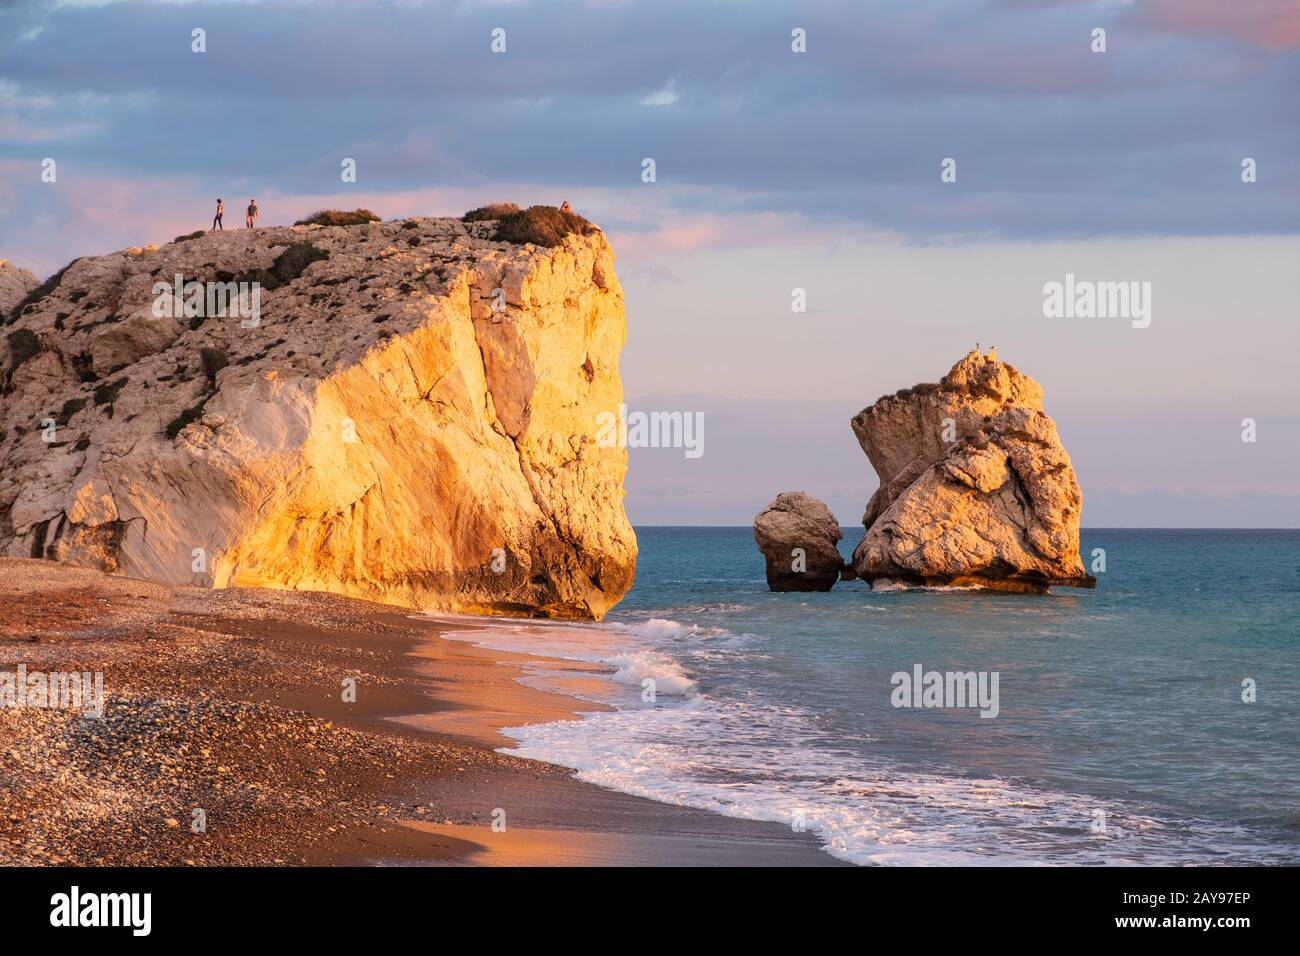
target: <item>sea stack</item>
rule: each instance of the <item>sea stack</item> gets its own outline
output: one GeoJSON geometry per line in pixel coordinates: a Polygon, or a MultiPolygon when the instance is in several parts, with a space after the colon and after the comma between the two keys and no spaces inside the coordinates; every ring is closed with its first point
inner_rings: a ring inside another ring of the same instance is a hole
{"type": "Polygon", "coordinates": [[[836,545],[842,537],[837,520],[824,503],[801,492],[783,492],[758,515],[753,526],[755,540],[766,561],[766,575],[770,590],[778,592],[829,591],[840,576],[844,563],[836,545]]]}
{"type": "Polygon", "coordinates": [[[866,533],[854,551],[852,563],[857,575],[867,581],[919,585],[975,586],[1021,592],[1043,592],[1053,585],[1095,587],[1095,579],[1086,573],[1079,556],[1080,490],[1069,456],[1060,443],[1054,421],[1044,413],[1040,384],[1010,365],[976,349],[959,361],[938,384],[922,384],[882,397],[852,419],[852,428],[881,481],[864,514],[866,533]]]}
{"type": "Polygon", "coordinates": [[[496,222],[416,218],[396,222],[197,233],[163,245],[80,259],[39,287],[16,272],[0,286],[9,307],[0,341],[0,555],[48,558],[166,583],[318,590],[411,607],[574,618],[600,618],[632,585],[637,544],[623,507],[626,450],[596,442],[597,419],[624,401],[617,363],[625,335],[624,303],[610,245],[596,228],[543,244],[495,241],[496,222]],[[229,317],[211,315],[211,285],[259,283],[259,317],[240,299],[229,317]],[[208,312],[190,310],[192,281],[208,289],[208,312]]]}

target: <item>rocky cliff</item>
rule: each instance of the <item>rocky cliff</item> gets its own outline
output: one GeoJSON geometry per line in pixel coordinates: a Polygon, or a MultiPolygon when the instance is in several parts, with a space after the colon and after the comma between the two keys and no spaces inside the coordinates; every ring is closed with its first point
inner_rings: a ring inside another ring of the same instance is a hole
{"type": "Polygon", "coordinates": [[[36,277],[28,270],[16,267],[4,259],[0,259],[0,316],[6,315],[38,285],[36,277]]]}
{"type": "Polygon", "coordinates": [[[853,553],[854,571],[865,580],[932,585],[972,585],[1016,591],[1042,591],[1054,584],[1092,587],[1096,581],[1086,574],[1079,557],[1080,489],[1069,457],[1059,440],[1054,422],[1043,411],[1043,391],[1036,381],[990,354],[971,351],[939,383],[914,386],[882,398],[855,416],[851,426],[881,481],[864,514],[866,534],[853,553]]]}
{"type": "Polygon", "coordinates": [[[4,292],[10,311],[0,342],[0,554],[44,557],[172,583],[322,590],[412,607],[598,619],[632,584],[637,544],[622,507],[626,450],[596,444],[596,417],[623,402],[617,359],[626,335],[622,293],[603,234],[570,235],[553,248],[492,241],[493,222],[413,219],[356,226],[306,226],[198,234],[168,244],[78,260],[34,291],[4,292]],[[234,298],[221,284],[242,282],[261,297],[234,298]]]}

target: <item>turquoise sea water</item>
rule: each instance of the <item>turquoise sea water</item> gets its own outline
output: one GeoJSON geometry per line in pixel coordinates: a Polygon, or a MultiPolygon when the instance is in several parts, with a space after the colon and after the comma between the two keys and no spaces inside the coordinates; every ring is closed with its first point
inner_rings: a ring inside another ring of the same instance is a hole
{"type": "MultiPolygon", "coordinates": [[[[861,863],[1300,863],[1300,531],[1084,530],[1081,551],[1090,565],[1094,548],[1105,548],[1107,567],[1094,591],[1062,589],[1043,596],[944,590],[873,592],[860,582],[842,582],[825,594],[772,594],[749,528],[640,528],[637,585],[601,626],[505,626],[486,643],[599,662],[615,672],[598,698],[616,708],[573,722],[514,729],[520,753],[575,767],[582,778],[625,791],[738,816],[781,821],[816,833],[835,856],[861,863]],[[893,673],[927,670],[998,673],[998,716],[982,719],[975,709],[897,708],[891,702],[893,673]],[[1256,682],[1256,702],[1243,702],[1243,680],[1256,682]],[[645,699],[646,678],[654,680],[654,700],[645,699]]],[[[541,665],[527,679],[544,686],[552,679],[541,665]]],[[[862,532],[845,528],[845,555],[862,532]]]]}

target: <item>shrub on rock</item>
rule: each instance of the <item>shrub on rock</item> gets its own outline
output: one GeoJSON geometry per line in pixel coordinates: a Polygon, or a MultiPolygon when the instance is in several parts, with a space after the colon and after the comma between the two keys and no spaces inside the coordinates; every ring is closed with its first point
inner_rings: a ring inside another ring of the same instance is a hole
{"type": "Polygon", "coordinates": [[[381,217],[372,211],[364,208],[359,208],[351,211],[338,210],[334,209],[320,210],[305,218],[297,221],[295,225],[317,224],[324,226],[347,226],[367,224],[380,221],[381,217]]]}
{"type": "Polygon", "coordinates": [[[556,207],[537,205],[521,211],[506,214],[500,218],[493,240],[519,244],[532,243],[539,246],[550,247],[561,245],[566,237],[571,234],[584,236],[599,231],[595,225],[577,214],[564,211],[556,207]]]}
{"type": "Polygon", "coordinates": [[[11,368],[15,369],[40,352],[42,348],[40,340],[36,333],[29,329],[20,329],[9,333],[7,339],[12,356],[11,368]]]}
{"type": "Polygon", "coordinates": [[[203,347],[200,351],[200,358],[203,371],[209,382],[215,384],[215,379],[218,372],[229,365],[229,359],[227,353],[219,348],[211,347],[203,347]]]}
{"type": "Polygon", "coordinates": [[[520,212],[520,207],[514,203],[494,203],[468,211],[461,218],[463,222],[469,222],[499,220],[505,216],[520,212]]]}

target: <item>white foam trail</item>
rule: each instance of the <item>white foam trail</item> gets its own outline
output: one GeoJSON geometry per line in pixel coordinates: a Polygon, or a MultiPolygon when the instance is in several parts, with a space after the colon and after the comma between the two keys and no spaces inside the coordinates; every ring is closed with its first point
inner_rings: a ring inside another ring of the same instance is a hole
{"type": "Polygon", "coordinates": [[[686,625],[670,620],[659,618],[653,618],[643,623],[625,626],[628,631],[638,637],[654,641],[659,641],[684,637],[700,632],[699,628],[693,625],[686,625]]]}
{"type": "Polygon", "coordinates": [[[978,585],[918,585],[882,578],[871,582],[871,593],[878,593],[921,592],[940,593],[952,593],[978,591],[986,589],[978,585]]]}
{"type": "Polygon", "coordinates": [[[651,679],[656,694],[666,694],[678,696],[688,696],[696,693],[696,683],[688,677],[681,665],[667,656],[651,651],[639,651],[631,653],[610,655],[599,662],[613,665],[618,668],[612,676],[613,680],[619,683],[643,686],[643,681],[651,679]]]}
{"type": "Polygon", "coordinates": [[[655,694],[685,697],[696,693],[696,685],[679,662],[670,656],[629,638],[655,640],[721,633],[719,629],[702,629],[662,619],[653,619],[644,625],[547,623],[541,626],[532,621],[507,619],[497,622],[482,622],[473,630],[444,632],[442,636],[449,639],[466,641],[483,648],[601,665],[612,669],[610,679],[616,683],[641,687],[646,680],[653,680],[655,694]]]}
{"type": "MultiPolygon", "coordinates": [[[[1243,833],[1203,822],[1169,824],[1107,799],[1108,832],[1091,832],[1098,801],[1083,795],[1049,791],[1002,781],[900,770],[888,759],[825,744],[826,735],[816,716],[793,705],[778,705],[759,695],[729,696],[724,702],[703,694],[679,660],[721,660],[723,669],[745,655],[746,635],[654,618],[634,624],[580,624],[474,620],[476,629],[446,632],[443,636],[498,650],[591,663],[606,668],[611,688],[655,680],[657,700],[652,704],[625,690],[600,699],[618,709],[582,715],[584,719],[502,729],[519,744],[510,754],[571,767],[579,779],[626,793],[739,818],[799,824],[819,837],[830,854],[856,864],[1133,864],[1231,862],[1219,848],[1245,845],[1243,833]]],[[[1269,862],[1257,852],[1251,862],[1269,862]]],[[[547,673],[541,661],[534,675],[547,673]]]]}
{"type": "MultiPolygon", "coordinates": [[[[579,780],[662,802],[702,809],[733,817],[797,825],[817,835],[830,855],[860,865],[1126,865],[1231,862],[1214,848],[1239,846],[1243,833],[1205,823],[1172,826],[1113,801],[1106,801],[1107,832],[1092,831],[1099,802],[1083,795],[1048,791],[1001,781],[901,771],[848,752],[807,745],[818,733],[813,719],[790,709],[750,708],[732,701],[724,708],[703,695],[687,702],[584,715],[582,720],[504,729],[520,745],[510,753],[573,768],[579,780]]],[[[1269,862],[1256,854],[1252,862],[1269,862]]]]}

